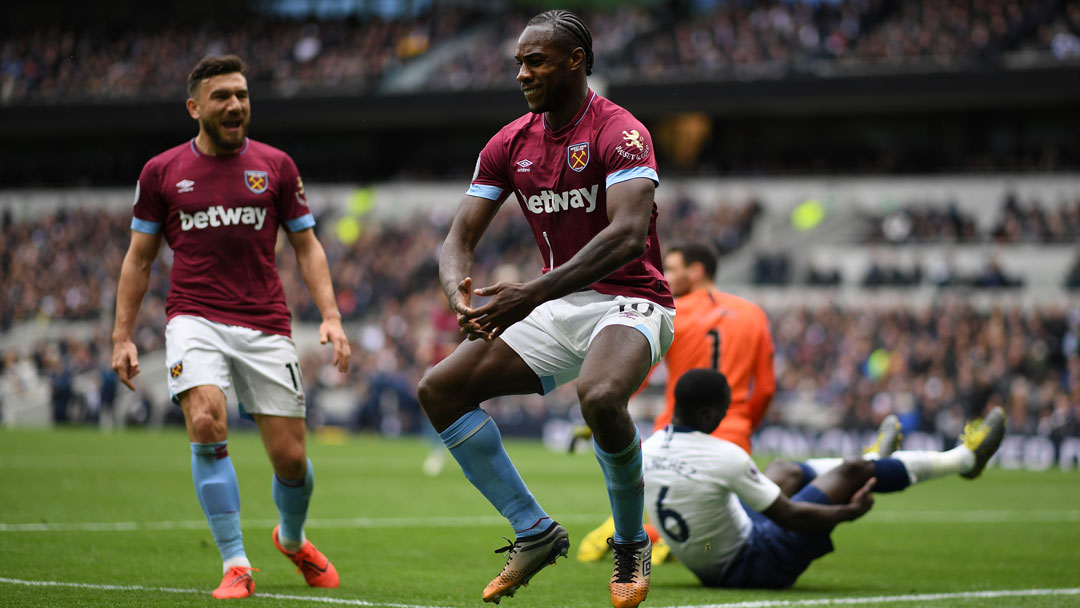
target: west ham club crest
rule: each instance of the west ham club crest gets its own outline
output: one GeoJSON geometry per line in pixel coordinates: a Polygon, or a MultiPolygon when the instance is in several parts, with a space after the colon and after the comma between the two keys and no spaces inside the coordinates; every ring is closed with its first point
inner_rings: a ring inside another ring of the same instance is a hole
{"type": "Polygon", "coordinates": [[[245,183],[249,190],[256,194],[261,194],[268,188],[268,173],[264,171],[246,170],[244,173],[245,179],[245,183]]]}
{"type": "Polygon", "coordinates": [[[568,146],[568,154],[567,159],[569,167],[576,172],[581,172],[587,165],[590,159],[590,151],[589,142],[583,142],[568,146]]]}

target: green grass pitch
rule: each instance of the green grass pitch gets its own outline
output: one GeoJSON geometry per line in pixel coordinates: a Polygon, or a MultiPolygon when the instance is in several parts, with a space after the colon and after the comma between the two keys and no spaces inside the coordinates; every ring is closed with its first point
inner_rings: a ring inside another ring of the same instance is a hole
{"type": "MultiPolygon", "coordinates": [[[[192,490],[187,439],[180,430],[102,434],[95,431],[62,429],[51,431],[0,431],[0,606],[220,606],[208,593],[220,580],[220,562],[192,490]],[[29,582],[82,583],[87,587],[36,585],[29,582]]],[[[954,477],[916,486],[899,495],[879,495],[874,509],[862,520],[840,526],[833,535],[837,551],[814,564],[793,589],[782,591],[705,590],[678,564],[656,564],[646,608],[744,603],[822,605],[952,606],[1080,606],[1080,594],[979,597],[952,595],[989,590],[1074,589],[1080,586],[1080,473],[989,470],[974,483],[954,477]],[[910,594],[947,594],[940,598],[897,599],[910,594]],[[852,602],[853,598],[874,598],[878,601],[852,602]]],[[[270,498],[271,472],[257,434],[235,432],[229,446],[240,479],[245,539],[249,558],[258,569],[256,597],[238,601],[250,607],[324,605],[458,607],[481,606],[481,589],[500,570],[504,557],[493,552],[511,532],[451,461],[440,476],[428,479],[420,470],[428,447],[420,440],[349,436],[342,444],[309,439],[317,482],[307,534],[335,563],[343,579],[339,590],[311,590],[273,546],[269,535],[277,515],[270,498]],[[336,598],[334,603],[318,603],[311,598],[336,598]]],[[[509,452],[539,501],[569,530],[573,543],[601,521],[608,509],[601,473],[592,455],[554,453],[532,442],[508,442],[509,452]]],[[[501,604],[509,607],[610,606],[607,591],[611,563],[576,563],[572,556],[537,576],[532,585],[501,604]]]]}

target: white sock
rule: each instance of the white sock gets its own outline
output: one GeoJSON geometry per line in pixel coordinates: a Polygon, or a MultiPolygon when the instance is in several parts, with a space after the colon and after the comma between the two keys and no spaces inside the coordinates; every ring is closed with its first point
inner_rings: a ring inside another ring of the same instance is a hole
{"type": "Polygon", "coordinates": [[[283,537],[279,534],[278,540],[284,549],[290,553],[294,553],[303,547],[306,541],[303,534],[301,540],[294,540],[283,537]]]}
{"type": "Polygon", "coordinates": [[[242,567],[251,568],[251,565],[246,555],[239,555],[226,560],[223,564],[223,574],[227,573],[230,568],[239,566],[242,567]]]}
{"type": "Polygon", "coordinates": [[[896,451],[890,457],[901,461],[907,469],[914,483],[948,475],[965,473],[973,468],[975,464],[975,454],[962,444],[952,449],[944,452],[918,451],[896,451]]]}
{"type": "Polygon", "coordinates": [[[844,458],[818,458],[816,459],[809,459],[803,462],[812,469],[817,476],[821,476],[844,462],[844,458]]]}

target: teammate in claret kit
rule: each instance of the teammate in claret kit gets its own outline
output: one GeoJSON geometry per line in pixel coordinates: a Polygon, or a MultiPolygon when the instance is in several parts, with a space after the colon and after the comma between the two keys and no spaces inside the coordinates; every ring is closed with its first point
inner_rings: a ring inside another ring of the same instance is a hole
{"type": "Polygon", "coordinates": [[[227,450],[226,390],[233,385],[244,412],[255,420],[274,470],[271,492],[281,520],[270,536],[276,547],[296,564],[309,586],[337,587],[340,579],[332,563],[305,538],[304,525],[314,485],[314,471],[305,449],[305,401],[297,353],[291,338],[290,315],[275,264],[275,246],[279,226],[285,228],[302,276],[322,316],[320,342],[332,344],[334,363],[343,374],[349,367],[350,349],[336,304],[325,253],[313,230],[314,222],[295,163],[284,152],[247,138],[251,108],[243,62],[234,55],[203,58],[188,77],[188,112],[199,124],[198,136],[149,160],[142,171],[136,189],[131,243],[124,260],[118,286],[112,363],[121,380],[130,388],[140,366],[131,333],[163,235],[174,253],[167,304],[166,351],[170,394],[183,411],[189,437],[195,491],[223,561],[224,579],[212,595],[222,599],[248,597],[254,590],[253,569],[245,553],[240,524],[240,499],[235,471],[227,450]]]}

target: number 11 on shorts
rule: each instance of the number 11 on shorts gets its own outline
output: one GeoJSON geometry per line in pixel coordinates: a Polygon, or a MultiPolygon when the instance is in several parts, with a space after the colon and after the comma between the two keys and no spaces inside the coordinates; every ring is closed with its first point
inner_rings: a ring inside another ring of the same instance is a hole
{"type": "Polygon", "coordinates": [[[299,391],[300,389],[300,382],[302,379],[298,362],[296,363],[286,363],[285,366],[288,371],[294,390],[299,391]]]}

